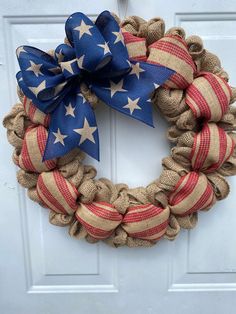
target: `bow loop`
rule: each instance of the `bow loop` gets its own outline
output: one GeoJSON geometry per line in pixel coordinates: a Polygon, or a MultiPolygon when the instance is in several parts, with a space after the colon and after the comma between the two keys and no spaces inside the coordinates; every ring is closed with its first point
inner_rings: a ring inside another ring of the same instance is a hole
{"type": "Polygon", "coordinates": [[[54,57],[57,63],[64,62],[72,60],[76,58],[75,49],[67,44],[61,44],[57,46],[54,53],[54,57]]]}
{"type": "Polygon", "coordinates": [[[106,43],[101,33],[97,27],[87,16],[82,13],[74,13],[67,19],[65,27],[67,37],[70,43],[75,50],[75,54],[78,60],[79,67],[89,72],[93,72],[103,67],[111,61],[112,55],[110,51],[102,48],[106,45],[106,43]]]}
{"type": "Polygon", "coordinates": [[[48,113],[52,111],[63,96],[62,90],[64,89],[65,85],[65,78],[62,73],[59,65],[53,57],[45,52],[33,47],[27,46],[21,46],[16,51],[21,71],[17,73],[16,77],[19,85],[22,90],[27,97],[31,99],[38,108],[43,112],[48,113]]]}
{"type": "Polygon", "coordinates": [[[100,77],[117,77],[129,72],[131,68],[129,61],[129,57],[127,49],[125,45],[123,36],[119,25],[115,19],[109,11],[103,11],[98,17],[96,21],[96,25],[105,40],[106,44],[104,48],[104,52],[110,50],[113,57],[111,61],[107,66],[102,69],[102,73],[99,73],[100,77]]]}
{"type": "Polygon", "coordinates": [[[54,81],[56,85],[62,82],[64,76],[60,75],[56,75],[54,71],[57,67],[57,74],[61,74],[58,67],[58,64],[52,56],[41,50],[33,47],[27,46],[22,46],[17,49],[16,53],[18,58],[19,65],[22,71],[22,77],[24,81],[27,86],[31,87],[42,82],[46,76],[48,81],[54,81]]]}

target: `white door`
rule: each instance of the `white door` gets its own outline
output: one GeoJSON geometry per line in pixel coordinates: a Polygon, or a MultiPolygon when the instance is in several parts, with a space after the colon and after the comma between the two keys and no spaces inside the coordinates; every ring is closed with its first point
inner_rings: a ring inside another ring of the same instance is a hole
{"type": "MultiPolygon", "coordinates": [[[[7,314],[117,314],[121,313],[152,314],[200,314],[234,314],[236,306],[236,255],[235,251],[236,237],[235,228],[236,214],[235,210],[236,178],[230,178],[232,191],[228,199],[218,203],[209,213],[200,213],[198,227],[191,231],[182,231],[176,242],[161,241],[156,247],[132,249],[126,248],[113,249],[101,243],[93,245],[68,237],[67,229],[49,225],[47,211],[28,199],[23,189],[18,186],[15,176],[16,170],[11,161],[12,148],[7,142],[4,130],[1,126],[0,163],[0,195],[1,199],[0,232],[0,314],[7,314]]],[[[45,50],[60,43],[64,37],[64,23],[67,16],[76,11],[82,11],[90,16],[95,16],[105,8],[121,15],[138,15],[148,19],[154,16],[163,16],[168,27],[175,25],[183,26],[189,34],[198,34],[204,39],[206,48],[218,54],[223,61],[223,65],[230,75],[232,85],[236,85],[236,2],[228,0],[164,0],[128,1],[102,0],[98,1],[84,0],[57,1],[1,0],[0,55],[0,79],[1,119],[16,101],[15,80],[14,76],[17,69],[15,54],[15,48],[22,44],[29,44],[45,50]]],[[[161,159],[169,153],[169,145],[165,139],[167,125],[160,116],[155,115],[155,129],[145,126],[122,115],[102,107],[97,114],[101,141],[101,162],[95,166],[99,168],[99,176],[106,176],[116,182],[126,182],[132,186],[145,185],[160,175],[161,168],[161,159]],[[138,148],[141,142],[143,149],[138,148]]]]}

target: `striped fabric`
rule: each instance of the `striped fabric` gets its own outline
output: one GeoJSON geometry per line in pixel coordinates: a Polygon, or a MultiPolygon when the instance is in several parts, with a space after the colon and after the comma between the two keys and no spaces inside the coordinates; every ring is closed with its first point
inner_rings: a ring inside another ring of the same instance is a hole
{"type": "Polygon", "coordinates": [[[193,81],[193,76],[196,70],[195,65],[188,51],[188,47],[184,41],[181,37],[172,35],[168,35],[150,45],[149,47],[150,53],[147,62],[153,63],[160,64],[169,68],[177,72],[171,76],[170,80],[165,83],[165,87],[170,88],[184,89],[188,87],[193,81]]]}
{"type": "Polygon", "coordinates": [[[23,142],[21,153],[19,157],[19,166],[23,169],[28,171],[40,173],[44,171],[48,171],[56,167],[56,160],[50,160],[43,162],[42,159],[47,140],[48,133],[44,126],[39,125],[35,127],[29,127],[26,131],[23,142]]]}
{"type": "Polygon", "coordinates": [[[169,198],[169,203],[170,209],[172,213],[181,216],[185,216],[197,211],[210,208],[215,202],[216,200],[213,189],[206,176],[202,173],[190,172],[179,180],[173,192],[169,198]]]}
{"type": "Polygon", "coordinates": [[[201,131],[194,136],[194,142],[190,156],[193,170],[200,170],[209,173],[214,171],[220,168],[223,163],[232,155],[234,150],[235,144],[234,140],[222,129],[218,127],[215,123],[205,123],[201,131]]]}
{"type": "Polygon", "coordinates": [[[33,123],[40,124],[46,127],[48,127],[50,118],[49,114],[46,114],[41,111],[34,105],[30,99],[25,96],[24,97],[23,103],[24,109],[29,118],[33,123]]]}
{"type": "Polygon", "coordinates": [[[73,214],[76,210],[78,208],[78,204],[76,202],[79,194],[74,185],[73,185],[67,180],[62,176],[58,170],[56,170],[49,172],[44,172],[39,175],[37,183],[37,193],[42,202],[45,206],[58,213],[67,214],[73,214]]]}
{"type": "Polygon", "coordinates": [[[165,208],[157,207],[152,204],[145,205],[140,205],[129,207],[125,215],[121,227],[127,232],[129,236],[142,239],[155,241],[160,239],[164,234],[167,228],[168,224],[169,212],[169,208],[165,208]]]}
{"type": "Polygon", "coordinates": [[[97,239],[104,239],[110,236],[116,227],[121,223],[122,219],[122,215],[115,209],[113,205],[105,202],[94,202],[90,204],[84,204],[80,203],[75,215],[79,222],[84,226],[88,233],[93,237],[97,239]]]}
{"type": "Polygon", "coordinates": [[[145,38],[142,38],[135,36],[132,34],[124,30],[122,30],[123,38],[124,36],[124,41],[126,45],[128,52],[130,58],[139,61],[146,61],[147,59],[146,53],[147,51],[145,38]]]}
{"type": "Polygon", "coordinates": [[[195,79],[191,85],[187,88],[186,93],[186,102],[192,110],[196,118],[203,118],[208,121],[214,121],[216,122],[220,120],[226,112],[228,108],[231,97],[231,91],[230,87],[226,81],[220,77],[213,74],[205,72],[195,79]]]}

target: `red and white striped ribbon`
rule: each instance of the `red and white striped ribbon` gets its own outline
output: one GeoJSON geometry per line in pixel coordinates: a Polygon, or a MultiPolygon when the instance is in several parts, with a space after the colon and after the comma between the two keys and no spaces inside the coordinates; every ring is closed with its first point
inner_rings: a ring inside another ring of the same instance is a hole
{"type": "Polygon", "coordinates": [[[42,162],[44,152],[46,145],[47,141],[48,133],[45,127],[41,125],[36,126],[27,128],[24,138],[22,148],[19,158],[19,166],[23,169],[28,171],[40,173],[44,171],[48,171],[56,167],[56,161],[55,159],[42,162]]]}
{"type": "Polygon", "coordinates": [[[55,171],[45,172],[41,173],[38,178],[37,185],[36,190],[37,188],[37,193],[43,204],[52,210],[58,213],[67,214],[72,214],[76,211],[78,207],[77,200],[79,194],[75,186],[62,176],[58,170],[53,170],[55,171]]]}
{"type": "Polygon", "coordinates": [[[169,213],[169,208],[164,209],[160,207],[156,207],[155,205],[151,204],[144,205],[140,205],[129,207],[125,215],[121,225],[123,229],[127,232],[129,236],[146,240],[151,240],[155,241],[160,239],[164,234],[166,230],[168,225],[169,213]]]}
{"type": "Polygon", "coordinates": [[[201,131],[195,135],[194,139],[194,143],[192,149],[190,157],[193,170],[202,171],[209,173],[214,171],[220,168],[225,161],[233,154],[235,143],[233,139],[223,129],[219,127],[214,123],[205,123],[201,131]]]}
{"type": "Polygon", "coordinates": [[[193,213],[199,210],[207,209],[213,205],[216,200],[213,189],[206,176],[202,173],[190,172],[179,180],[174,190],[169,197],[169,201],[170,209],[172,213],[180,216],[185,216],[193,213]]]}
{"type": "Polygon", "coordinates": [[[187,88],[186,93],[186,102],[192,110],[196,118],[203,118],[208,121],[212,121],[217,122],[221,119],[228,109],[232,93],[230,87],[226,81],[220,77],[211,73],[204,72],[194,80],[192,84],[187,88]]]}

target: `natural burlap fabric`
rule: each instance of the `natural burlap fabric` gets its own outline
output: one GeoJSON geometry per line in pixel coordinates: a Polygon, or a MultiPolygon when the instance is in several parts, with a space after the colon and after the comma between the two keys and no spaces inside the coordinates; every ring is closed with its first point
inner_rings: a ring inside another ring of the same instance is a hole
{"type": "MultiPolygon", "coordinates": [[[[196,35],[186,38],[185,32],[182,28],[174,27],[166,31],[164,22],[160,17],[146,21],[136,16],[127,18],[121,23],[125,40],[130,58],[139,56],[139,60],[162,64],[175,70],[176,74],[162,87],[158,88],[154,93],[152,99],[153,104],[158,107],[170,124],[166,137],[174,144],[170,156],[163,159],[162,163],[163,169],[159,178],[144,187],[130,188],[124,183],[115,184],[105,178],[96,178],[97,173],[95,167],[83,165],[84,155],[78,148],[63,157],[47,162],[42,162],[43,147],[45,147],[50,116],[43,113],[18,89],[19,102],[4,119],[3,123],[7,130],[8,141],[14,146],[13,161],[20,169],[17,173],[17,180],[27,190],[30,199],[49,209],[49,220],[53,225],[68,227],[69,234],[78,239],[86,239],[90,244],[101,240],[114,247],[126,245],[130,247],[144,246],[149,247],[158,242],[161,237],[174,240],[182,228],[190,229],[196,226],[199,209],[205,211],[212,207],[214,203],[228,196],[230,189],[226,176],[236,175],[236,152],[235,148],[236,108],[232,105],[236,97],[236,90],[228,85],[228,75],[222,68],[218,57],[204,49],[203,41],[196,35]]],[[[81,84],[81,92],[91,104],[94,109],[102,103],[90,90],[87,85],[81,84]]]]}
{"type": "Polygon", "coordinates": [[[21,149],[22,148],[23,140],[27,127],[31,125],[31,123],[27,116],[21,103],[17,103],[12,109],[10,113],[4,118],[3,124],[4,126],[7,130],[7,137],[10,144],[17,149],[21,149]]]}
{"type": "Polygon", "coordinates": [[[123,28],[128,32],[138,37],[145,38],[148,46],[162,38],[164,35],[165,29],[165,25],[164,21],[160,18],[154,18],[148,21],[146,21],[143,19],[137,16],[133,16],[126,18],[121,24],[122,28],[123,28]]]}

